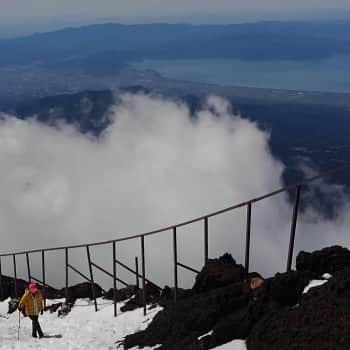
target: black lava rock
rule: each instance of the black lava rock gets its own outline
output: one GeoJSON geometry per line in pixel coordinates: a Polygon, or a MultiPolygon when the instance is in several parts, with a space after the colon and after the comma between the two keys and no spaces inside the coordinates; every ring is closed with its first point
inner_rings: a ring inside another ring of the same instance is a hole
{"type": "MultiPolygon", "coordinates": [[[[142,289],[138,289],[134,295],[134,297],[127,302],[121,309],[122,312],[131,311],[142,306],[143,306],[143,293],[142,289]]],[[[159,301],[161,294],[161,290],[157,287],[151,283],[147,283],[145,287],[145,291],[146,303],[149,304],[155,303],[159,301]]]]}
{"type": "MultiPolygon", "coordinates": [[[[118,289],[116,292],[116,301],[119,302],[126,300],[134,296],[137,291],[137,287],[135,285],[131,285],[124,288],[118,289]]],[[[106,299],[113,300],[114,298],[113,288],[111,288],[105,293],[104,298],[106,299]]]]}
{"type": "MultiPolygon", "coordinates": [[[[88,298],[92,300],[93,298],[91,287],[91,283],[89,282],[85,282],[72,286],[68,288],[68,302],[73,304],[74,303],[76,299],[84,298],[88,298]]],[[[103,296],[104,293],[102,288],[97,284],[95,282],[94,286],[95,296],[97,298],[103,296]]],[[[65,295],[65,290],[64,288],[60,290],[60,295],[65,295]]]]}
{"type": "Polygon", "coordinates": [[[227,253],[218,259],[210,259],[197,276],[193,289],[195,292],[200,293],[204,292],[225,286],[230,285],[230,284],[243,281],[244,277],[244,266],[236,264],[236,262],[229,253],[227,253]]]}
{"type": "MultiPolygon", "coordinates": [[[[16,293],[15,290],[15,279],[11,277],[6,276],[2,275],[2,288],[0,292],[0,301],[6,300],[7,298],[16,299],[20,298],[24,293],[28,285],[27,281],[20,279],[16,279],[16,293]]],[[[59,298],[63,297],[63,294],[60,293],[60,291],[50,287],[46,287],[45,294],[46,298],[52,299],[59,298]]]]}
{"type": "Polygon", "coordinates": [[[332,246],[321,250],[315,251],[311,253],[302,251],[298,255],[296,261],[296,267],[298,271],[310,271],[320,275],[327,273],[333,274],[334,272],[339,271],[350,265],[350,251],[344,247],[338,246],[332,246]]]}
{"type": "Polygon", "coordinates": [[[308,285],[310,280],[314,279],[317,276],[313,273],[307,271],[303,272],[292,271],[287,273],[278,273],[272,278],[265,281],[268,285],[268,292],[269,298],[281,306],[292,306],[296,305],[299,301],[302,295],[304,288],[308,285]]]}
{"type": "MultiPolygon", "coordinates": [[[[152,322],[146,330],[127,336],[124,342],[124,347],[127,349],[137,346],[154,346],[158,344],[163,344],[159,349],[165,350],[202,349],[204,341],[198,340],[198,337],[211,331],[219,321],[235,311],[243,309],[248,304],[249,296],[243,293],[244,288],[242,283],[238,283],[200,294],[196,294],[180,300],[175,305],[171,302],[160,312],[156,316],[152,322]]],[[[208,338],[206,342],[208,346],[208,338]]]]}
{"type": "MultiPolygon", "coordinates": [[[[126,349],[136,346],[154,346],[162,343],[161,349],[173,350],[186,349],[197,349],[206,350],[228,342],[234,339],[247,339],[255,325],[272,313],[276,313],[280,310],[297,304],[301,299],[304,288],[315,275],[309,272],[293,272],[278,274],[272,278],[265,280],[259,288],[250,291],[249,284],[249,278],[262,277],[256,273],[249,274],[247,281],[234,283],[224,287],[212,289],[206,292],[199,292],[194,290],[183,299],[179,300],[176,305],[169,301],[163,304],[164,310],[160,312],[146,330],[126,337],[124,345],[126,349]],[[200,339],[197,338],[211,331],[212,333],[200,339]]],[[[214,260],[216,265],[224,264],[236,267],[234,260],[230,258],[224,263],[214,260]]],[[[210,287],[214,288],[209,277],[201,281],[210,281],[210,287]]],[[[208,276],[206,268],[201,271],[208,276]]],[[[226,265],[224,271],[229,271],[226,265]]],[[[201,286],[208,286],[208,284],[201,284],[201,286]]]]}
{"type": "Polygon", "coordinates": [[[263,317],[253,328],[248,337],[248,350],[278,350],[282,349],[299,350],[329,350],[333,349],[340,350],[350,349],[350,268],[347,268],[342,271],[337,272],[327,283],[322,286],[313,288],[305,295],[302,298],[298,306],[288,307],[272,310],[263,317]]]}
{"type": "Polygon", "coordinates": [[[15,291],[15,282],[14,278],[9,277],[2,275],[2,287],[1,291],[0,300],[2,301],[8,298],[14,298],[19,297],[23,295],[27,286],[27,282],[25,280],[21,279],[17,279],[16,282],[17,294],[15,291]]]}

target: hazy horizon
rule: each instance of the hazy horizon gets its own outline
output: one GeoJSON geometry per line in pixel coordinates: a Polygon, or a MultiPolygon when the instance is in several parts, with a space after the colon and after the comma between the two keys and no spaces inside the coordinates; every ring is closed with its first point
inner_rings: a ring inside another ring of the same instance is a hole
{"type": "Polygon", "coordinates": [[[18,0],[2,0],[0,18],[0,38],[13,37],[31,34],[37,32],[45,32],[60,29],[69,26],[77,27],[85,25],[110,22],[126,24],[169,23],[208,24],[222,24],[265,21],[326,20],[350,19],[350,2],[343,0],[337,0],[330,3],[323,0],[310,0],[306,3],[300,0],[295,1],[289,4],[278,2],[274,0],[266,0],[263,4],[256,0],[252,0],[248,3],[241,0],[230,1],[224,0],[219,0],[214,3],[205,0],[200,2],[193,0],[188,1],[180,0],[175,4],[169,1],[147,0],[141,4],[135,0],[131,0],[127,4],[118,0],[101,0],[96,6],[96,2],[88,0],[75,0],[70,2],[63,0],[58,3],[48,3],[43,0],[30,0],[25,2],[18,0]]]}

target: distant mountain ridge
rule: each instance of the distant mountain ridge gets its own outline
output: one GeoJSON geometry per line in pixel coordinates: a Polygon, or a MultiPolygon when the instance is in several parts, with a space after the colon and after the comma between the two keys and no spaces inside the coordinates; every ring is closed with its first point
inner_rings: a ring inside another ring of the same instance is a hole
{"type": "MultiPolygon", "coordinates": [[[[298,166],[301,159],[309,158],[319,169],[336,168],[350,158],[350,126],[348,122],[350,107],[334,104],[309,103],[307,99],[298,102],[282,95],[279,99],[273,100],[266,98],[262,91],[257,95],[248,99],[232,91],[226,93],[225,98],[232,103],[235,112],[257,123],[259,127],[267,131],[271,134],[270,144],[273,155],[284,163],[287,167],[284,175],[286,183],[294,183],[303,179],[298,166]]],[[[12,106],[12,112],[17,118],[24,119],[34,117],[41,122],[51,125],[61,125],[62,121],[66,123],[75,125],[81,132],[99,137],[110,124],[113,119],[112,107],[120,102],[119,95],[125,93],[143,93],[150,96],[155,95],[166,97],[174,101],[186,103],[190,110],[192,117],[196,119],[196,114],[205,104],[206,95],[193,88],[190,93],[184,89],[172,89],[160,91],[141,86],[128,86],[115,91],[104,90],[98,91],[84,91],[74,94],[66,94],[25,101],[12,106]]],[[[346,173],[339,173],[333,178],[338,182],[350,185],[350,181],[346,173]]],[[[215,93],[214,87],[211,93],[215,93]]]]}
{"type": "Polygon", "coordinates": [[[108,58],[112,58],[114,63],[122,66],[133,60],[150,59],[220,58],[238,58],[256,60],[290,59],[295,60],[317,60],[337,54],[345,54],[350,53],[350,38],[347,34],[350,30],[350,21],[318,22],[263,22],[227,25],[156,24],[134,25],[124,25],[111,23],[87,26],[78,28],[66,28],[61,30],[18,38],[0,40],[0,66],[15,65],[24,65],[36,63],[59,66],[82,65],[92,66],[101,64],[108,58]]]}

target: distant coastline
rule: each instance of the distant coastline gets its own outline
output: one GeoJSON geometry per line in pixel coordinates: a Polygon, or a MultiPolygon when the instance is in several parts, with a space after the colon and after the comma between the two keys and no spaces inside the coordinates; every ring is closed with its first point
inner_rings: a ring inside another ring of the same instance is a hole
{"type": "Polygon", "coordinates": [[[130,62],[130,66],[135,69],[146,70],[151,70],[159,74],[165,78],[172,79],[225,86],[234,86],[256,88],[299,91],[345,93],[350,93],[350,55],[339,55],[323,60],[307,61],[257,60],[257,61],[234,59],[198,59],[176,60],[172,59],[166,60],[146,60],[130,62]]]}

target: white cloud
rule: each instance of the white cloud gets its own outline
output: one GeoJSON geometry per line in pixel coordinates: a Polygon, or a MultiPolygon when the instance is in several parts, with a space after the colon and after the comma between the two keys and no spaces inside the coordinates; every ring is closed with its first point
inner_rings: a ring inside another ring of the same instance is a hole
{"type": "MultiPolygon", "coordinates": [[[[0,126],[0,171],[2,175],[0,185],[0,244],[1,252],[107,240],[154,229],[207,213],[271,191],[282,185],[283,164],[272,157],[269,147],[269,135],[262,131],[251,121],[232,115],[228,103],[217,97],[209,98],[206,107],[194,118],[190,118],[189,110],[185,105],[157,97],[138,95],[124,95],[119,105],[113,108],[114,121],[99,139],[83,135],[66,124],[57,129],[43,125],[34,120],[26,121],[5,117],[0,126]]],[[[287,250],[292,209],[284,193],[276,197],[253,206],[252,253],[252,268],[264,272],[273,272],[284,269],[287,250]]],[[[244,255],[245,210],[241,209],[210,220],[210,254],[213,258],[229,250],[242,264],[244,255]]],[[[146,238],[147,271],[152,278],[162,284],[172,283],[172,237],[170,232],[146,238]]],[[[297,240],[298,249],[304,243],[314,246],[345,239],[347,219],[343,214],[336,223],[323,220],[313,212],[297,227],[310,235],[297,240]],[[330,238],[327,233],[338,231],[338,236],[330,238]]],[[[200,268],[203,260],[203,223],[198,223],[179,230],[179,258],[183,262],[200,268]]],[[[48,280],[63,285],[63,255],[48,254],[48,280]]],[[[135,255],[140,255],[140,242],[118,244],[118,256],[131,265],[135,255]]],[[[111,247],[105,248],[92,249],[93,258],[111,270],[111,247]]],[[[71,261],[87,273],[86,256],[82,249],[70,253],[71,261]]],[[[40,276],[39,256],[32,256],[33,268],[36,276],[40,276]]],[[[188,284],[194,277],[181,272],[180,281],[188,284]]],[[[2,264],[9,274],[12,267],[9,259],[2,264]]],[[[20,269],[25,277],[24,257],[20,269]]]]}

